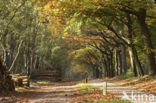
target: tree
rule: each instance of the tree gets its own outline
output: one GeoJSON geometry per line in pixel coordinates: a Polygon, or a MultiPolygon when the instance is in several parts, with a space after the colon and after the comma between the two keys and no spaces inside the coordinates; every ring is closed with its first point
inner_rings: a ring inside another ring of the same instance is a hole
{"type": "Polygon", "coordinates": [[[14,91],[15,89],[14,83],[11,77],[7,71],[6,67],[3,65],[2,61],[0,61],[0,89],[1,93],[9,91],[14,91]]]}
{"type": "MultiPolygon", "coordinates": [[[[137,0],[136,1],[130,0],[108,0],[104,2],[100,0],[96,0],[84,1],[81,0],[77,1],[73,0],[73,1],[64,0],[60,1],[53,0],[53,1],[49,0],[45,2],[38,0],[42,10],[41,16],[43,21],[47,23],[52,23],[52,29],[58,31],[52,34],[56,34],[67,35],[73,37],[72,35],[78,35],[82,34],[85,35],[89,35],[86,39],[90,40],[90,33],[84,33],[83,30],[89,27],[89,31],[96,30],[94,33],[94,37],[96,35],[103,37],[102,42],[96,42],[96,47],[94,44],[94,47],[104,52],[103,60],[104,58],[108,64],[105,65],[114,66],[114,64],[110,65],[113,60],[114,62],[114,57],[110,62],[109,60],[114,53],[111,53],[111,50],[116,50],[120,51],[115,53],[118,59],[115,59],[119,62],[115,65],[121,70],[119,71],[126,73],[126,57],[125,59],[126,53],[126,49],[129,48],[129,50],[131,61],[131,65],[135,75],[142,76],[144,75],[143,67],[142,69],[140,58],[138,51],[143,50],[142,48],[136,49],[139,43],[134,42],[134,38],[138,38],[141,33],[144,37],[144,42],[147,51],[151,51],[147,54],[149,63],[149,70],[151,75],[155,75],[155,71],[154,67],[155,65],[154,52],[153,42],[150,38],[150,35],[154,35],[150,31],[147,20],[152,18],[152,23],[156,22],[154,19],[155,13],[151,10],[154,10],[154,2],[150,0],[144,0],[140,2],[137,0]],[[115,48],[113,49],[112,41],[116,43],[115,48]],[[137,28],[142,28],[139,30],[134,30],[137,28]],[[102,31],[110,31],[108,33],[102,31]],[[103,32],[102,35],[98,32],[103,32]],[[110,57],[108,60],[108,53],[110,57]],[[74,26],[78,24],[78,27],[74,26]],[[76,27],[75,29],[72,27],[76,27]],[[146,12],[149,11],[149,13],[146,12]],[[143,16],[143,18],[140,17],[143,16]]],[[[73,49],[85,48],[79,44],[79,47],[73,49]]],[[[79,37],[77,41],[81,40],[79,37]]]]}

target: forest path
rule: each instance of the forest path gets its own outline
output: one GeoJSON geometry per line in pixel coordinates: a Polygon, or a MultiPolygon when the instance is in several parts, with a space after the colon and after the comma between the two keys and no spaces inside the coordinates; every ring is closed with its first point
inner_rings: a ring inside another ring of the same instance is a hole
{"type": "MultiPolygon", "coordinates": [[[[145,93],[137,90],[122,86],[120,86],[114,83],[111,83],[109,80],[107,83],[107,92],[111,93],[118,97],[119,97],[123,100],[129,100],[133,102],[134,103],[156,103],[156,96],[151,94],[145,93]]],[[[104,85],[104,82],[106,81],[100,80],[92,80],[88,82],[92,84],[92,85],[100,88],[103,89],[104,85]]]]}
{"type": "Polygon", "coordinates": [[[9,94],[0,95],[0,103],[72,103],[72,96],[74,96],[77,91],[77,88],[76,81],[66,82],[50,82],[40,81],[42,82],[37,81],[39,82],[33,82],[31,83],[31,87],[29,88],[30,89],[18,90],[18,92],[14,92],[9,94]]]}
{"type": "Polygon", "coordinates": [[[52,83],[46,84],[48,83],[44,84],[40,84],[40,89],[34,91],[36,92],[40,92],[40,95],[37,97],[35,97],[29,100],[28,103],[72,103],[71,97],[73,96],[76,91],[76,84],[75,86],[73,82],[61,82],[59,83],[55,82],[57,83],[52,83]]]}

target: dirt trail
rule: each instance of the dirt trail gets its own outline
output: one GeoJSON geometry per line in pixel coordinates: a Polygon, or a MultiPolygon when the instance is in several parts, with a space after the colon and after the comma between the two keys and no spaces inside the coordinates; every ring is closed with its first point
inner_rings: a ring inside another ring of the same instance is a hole
{"type": "MultiPolygon", "coordinates": [[[[74,96],[79,96],[75,94],[77,94],[78,86],[74,85],[77,83],[72,81],[73,82],[56,82],[40,83],[36,83],[36,86],[32,87],[34,88],[27,89],[21,92],[16,92],[10,95],[7,94],[6,96],[0,96],[0,103],[75,103],[71,100],[76,97],[74,96]]],[[[120,86],[110,82],[108,82],[107,85],[108,85],[107,90],[110,93],[114,94],[114,95],[119,97],[125,100],[127,97],[134,103],[156,103],[156,95],[154,98],[153,102],[150,102],[149,99],[153,99],[152,98],[151,94],[144,93],[139,91],[122,86],[120,86]],[[143,101],[142,99],[142,93],[144,97],[143,101]],[[146,101],[146,95],[148,96],[146,101]],[[126,96],[124,96],[124,94],[125,92],[126,96]],[[132,95],[133,93],[133,97],[132,95]]],[[[95,80],[91,80],[90,83],[95,86],[101,88],[103,88],[103,81],[95,80]]]]}
{"type": "Polygon", "coordinates": [[[71,97],[73,96],[76,91],[76,87],[73,83],[67,82],[63,83],[61,83],[47,84],[43,85],[45,84],[42,84],[40,89],[39,92],[42,91],[41,93],[42,93],[39,97],[35,98],[29,100],[29,103],[72,103],[71,97]]]}
{"type": "Polygon", "coordinates": [[[71,99],[74,94],[75,94],[77,90],[76,87],[77,87],[74,82],[52,82],[48,83],[44,83],[36,84],[39,86],[36,86],[27,90],[26,90],[22,92],[18,92],[14,93],[10,96],[7,95],[3,97],[0,97],[0,103],[72,103],[72,99],[71,99]]]}

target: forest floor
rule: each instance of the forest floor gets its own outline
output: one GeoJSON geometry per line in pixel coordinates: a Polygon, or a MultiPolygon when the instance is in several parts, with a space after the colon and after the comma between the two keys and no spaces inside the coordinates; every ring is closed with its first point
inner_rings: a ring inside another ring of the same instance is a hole
{"type": "MultiPolygon", "coordinates": [[[[104,100],[109,102],[107,103],[112,103],[109,101],[117,101],[113,103],[119,103],[117,102],[121,100],[117,97],[116,97],[110,93],[104,96],[102,90],[87,84],[81,85],[79,85],[77,81],[59,82],[51,82],[44,81],[40,81],[36,82],[32,82],[31,84],[31,88],[16,88],[16,92],[1,94],[0,97],[0,103],[106,103],[104,102],[98,102],[104,100]]],[[[128,103],[130,102],[125,102],[128,103]]]]}
{"type": "Polygon", "coordinates": [[[148,93],[156,95],[156,76],[150,76],[146,75],[140,78],[138,77],[130,77],[126,79],[122,78],[122,76],[112,78],[100,79],[96,79],[96,81],[102,81],[100,82],[104,81],[108,81],[107,82],[115,84],[121,86],[137,90],[148,93]]]}
{"type": "Polygon", "coordinates": [[[103,82],[106,82],[107,80],[107,91],[110,92],[118,97],[122,98],[124,95],[125,92],[126,94],[129,98],[127,99],[133,99],[132,101],[135,103],[156,103],[156,77],[151,76],[147,76],[147,75],[145,76],[140,78],[134,77],[132,77],[128,79],[123,79],[122,77],[108,78],[104,79],[100,79],[90,80],[90,84],[91,83],[95,86],[100,87],[98,88],[103,88],[103,82]],[[152,102],[149,101],[154,101],[152,102]],[[134,102],[135,101],[137,102],[134,102]]]}
{"type": "Polygon", "coordinates": [[[76,88],[74,84],[76,83],[72,82],[55,82],[43,81],[39,81],[37,82],[32,82],[30,88],[16,88],[16,92],[13,92],[8,94],[6,93],[2,95],[0,99],[0,103],[71,103],[70,96],[70,95],[74,95],[76,88]]]}
{"type": "Polygon", "coordinates": [[[150,76],[146,75],[140,78],[134,77],[127,79],[113,78],[109,80],[110,79],[107,79],[111,82],[121,86],[125,86],[129,88],[131,88],[144,92],[156,95],[156,76],[150,76]]]}
{"type": "MultiPolygon", "coordinates": [[[[142,91],[148,95],[150,95],[146,93],[155,94],[156,94],[156,79],[155,77],[151,77],[145,76],[140,79],[138,78],[125,79],[123,80],[117,78],[105,79],[100,79],[90,80],[90,83],[86,84],[81,81],[70,81],[60,82],[40,81],[35,81],[31,82],[31,87],[29,88],[16,88],[16,92],[0,94],[0,103],[131,103],[126,101],[123,102],[119,97],[123,97],[123,91],[127,92],[128,97],[131,97],[132,93],[133,90],[133,94],[138,95],[134,97],[136,97],[141,95],[140,91],[142,91]],[[107,90],[108,88],[108,93],[104,97],[102,89],[98,89],[103,87],[103,82],[107,81],[108,85],[107,90]],[[137,89],[136,93],[134,90],[136,90],[137,89]],[[129,93],[126,91],[130,91],[129,93]]],[[[147,103],[156,103],[156,102],[144,102],[147,103]]],[[[136,103],[140,103],[138,102],[133,102],[136,103]]]]}

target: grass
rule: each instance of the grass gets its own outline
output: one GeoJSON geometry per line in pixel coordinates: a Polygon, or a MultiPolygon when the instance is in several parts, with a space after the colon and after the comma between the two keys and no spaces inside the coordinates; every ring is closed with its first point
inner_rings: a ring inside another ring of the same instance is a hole
{"type": "Polygon", "coordinates": [[[79,92],[82,93],[89,93],[96,90],[100,90],[100,88],[92,86],[91,84],[87,83],[79,83],[77,84],[80,88],[79,92]]]}
{"type": "Polygon", "coordinates": [[[81,86],[86,86],[90,85],[91,87],[91,84],[89,83],[77,82],[76,85],[81,86]]]}
{"type": "Polygon", "coordinates": [[[76,82],[76,84],[87,84],[89,83],[85,83],[85,80],[81,80],[81,81],[76,82]]]}
{"type": "Polygon", "coordinates": [[[26,90],[28,88],[22,87],[17,87],[16,86],[15,91],[20,92],[22,92],[26,90]]]}

